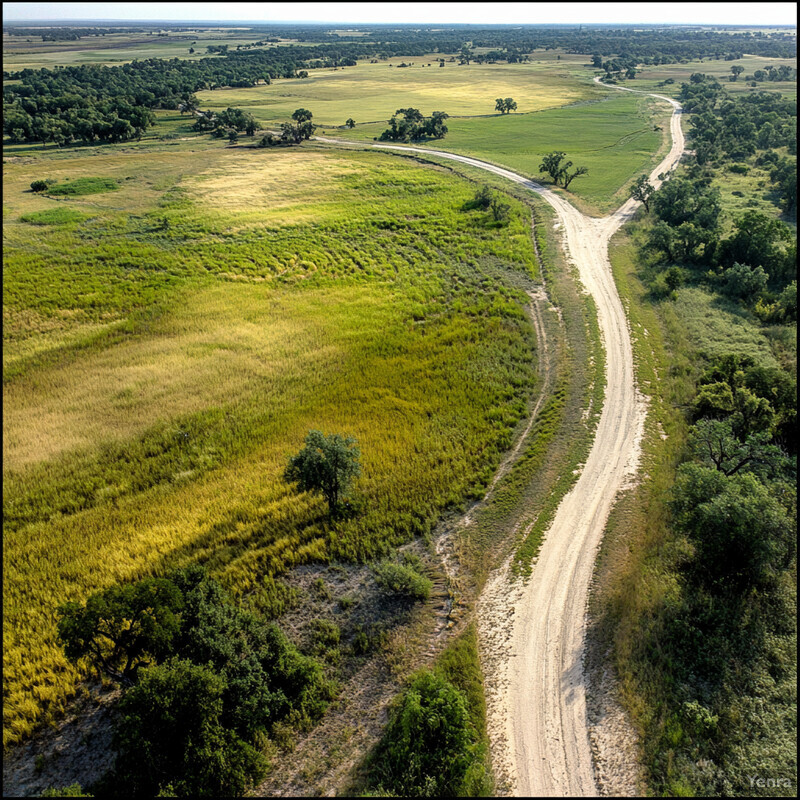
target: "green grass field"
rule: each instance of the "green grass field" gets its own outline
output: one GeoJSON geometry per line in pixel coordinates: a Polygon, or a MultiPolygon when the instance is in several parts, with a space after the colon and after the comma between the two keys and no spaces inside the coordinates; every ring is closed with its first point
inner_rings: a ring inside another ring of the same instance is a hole
{"type": "Polygon", "coordinates": [[[514,200],[509,225],[497,229],[487,213],[460,209],[475,187],[440,167],[422,168],[376,152],[341,155],[306,147],[279,151],[213,148],[202,151],[117,149],[87,158],[78,152],[7,164],[4,173],[4,520],[4,742],[17,741],[61,709],[80,678],[54,641],[55,608],[112,584],[194,561],[205,563],[236,594],[258,592],[266,577],[318,558],[365,559],[429,530],[444,510],[482,492],[525,409],[533,379],[533,333],[521,307],[520,277],[537,277],[527,209],[514,200]],[[280,478],[287,458],[311,428],[356,435],[362,450],[363,474],[356,487],[357,513],[350,519],[331,522],[320,498],[299,494],[280,478]],[[117,179],[119,191],[58,199],[32,194],[27,185],[40,174],[61,182],[99,176],[117,179]]]}
{"type": "MultiPolygon", "coordinates": [[[[555,149],[565,151],[574,164],[587,166],[590,173],[575,180],[568,192],[594,211],[608,211],[624,202],[628,183],[651,167],[663,141],[663,131],[654,128],[666,126],[669,112],[662,103],[630,94],[600,89],[606,99],[528,114],[514,114],[484,118],[447,120],[449,131],[445,139],[426,142],[422,146],[473,156],[517,171],[538,181],[546,178],[538,169],[543,155],[555,149]]],[[[370,141],[385,128],[385,124],[357,126],[354,130],[337,131],[335,135],[346,139],[370,141]]]]}

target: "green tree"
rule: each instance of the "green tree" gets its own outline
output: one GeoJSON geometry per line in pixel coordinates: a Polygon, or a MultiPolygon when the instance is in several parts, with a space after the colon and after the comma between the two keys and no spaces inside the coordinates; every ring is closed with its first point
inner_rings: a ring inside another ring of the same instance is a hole
{"type": "MultiPolygon", "coordinates": [[[[566,154],[560,151],[553,151],[543,157],[543,161],[539,166],[539,171],[549,174],[554,184],[557,185],[564,169],[562,165],[563,160],[566,154]]],[[[568,166],[571,166],[571,162],[568,162],[568,166]]]]}
{"type": "Polygon", "coordinates": [[[766,430],[748,435],[742,442],[736,435],[730,420],[703,419],[697,422],[690,430],[689,442],[690,450],[700,462],[713,467],[728,476],[741,472],[753,472],[761,476],[774,474],[776,470],[786,466],[787,458],[780,448],[771,443],[771,435],[766,430]]]}
{"type": "Polygon", "coordinates": [[[793,254],[789,245],[793,237],[790,228],[785,224],[759,211],[750,210],[734,221],[734,233],[728,238],[721,241],[719,249],[719,261],[726,267],[732,267],[734,263],[746,264],[752,267],[761,266],[766,272],[771,280],[784,280],[792,278],[795,267],[793,254]]]}
{"type": "Polygon", "coordinates": [[[768,281],[768,276],[761,266],[754,267],[744,264],[734,263],[725,273],[724,292],[730,296],[739,299],[749,299],[753,304],[758,296],[766,290],[768,281]]]}
{"type": "Polygon", "coordinates": [[[296,143],[309,139],[313,133],[316,126],[311,121],[313,116],[312,112],[306,109],[301,108],[295,110],[292,115],[295,124],[283,123],[282,128],[286,138],[296,143]]]}
{"type": "Polygon", "coordinates": [[[119,703],[119,716],[115,722],[114,745],[117,751],[116,778],[130,795],[152,797],[165,790],[174,792],[178,796],[242,796],[248,787],[265,775],[267,766],[266,757],[221,724],[225,679],[208,668],[178,659],[172,659],[164,664],[144,670],[137,685],[128,691],[119,703]]]}
{"type": "Polygon", "coordinates": [[[722,588],[732,589],[741,584],[761,584],[782,567],[790,553],[794,527],[786,510],[753,474],[743,473],[727,476],[720,470],[693,463],[684,463],[679,468],[670,503],[674,523],[679,531],[685,533],[696,547],[698,572],[708,583],[718,582],[722,588]]]}
{"type": "Polygon", "coordinates": [[[649,178],[645,175],[641,175],[636,180],[632,186],[630,192],[632,198],[640,202],[644,205],[646,212],[649,212],[649,204],[651,195],[655,192],[655,188],[649,183],[649,178]]]}
{"type": "Polygon", "coordinates": [[[58,609],[58,636],[67,658],[73,662],[86,656],[96,669],[127,686],[132,685],[140,668],[164,659],[171,651],[174,640],[180,629],[179,614],[183,607],[183,597],[173,582],[167,579],[148,578],[134,584],[115,585],[104,591],[90,596],[84,606],[74,602],[67,603],[58,609]]]}
{"type": "Polygon", "coordinates": [[[340,509],[340,504],[346,495],[353,480],[360,475],[360,453],[354,438],[333,434],[327,436],[316,430],[311,430],[305,438],[305,447],[296,455],[291,458],[283,476],[287,482],[296,482],[302,491],[318,491],[322,493],[332,513],[337,513],[340,509]]]}
{"type": "Polygon", "coordinates": [[[356,123],[354,119],[349,117],[345,124],[351,129],[355,127],[356,123]]]}
{"type": "Polygon", "coordinates": [[[738,65],[734,65],[729,69],[733,74],[733,79],[734,81],[738,80],[738,76],[744,71],[744,67],[738,65]]]}
{"type": "Polygon", "coordinates": [[[448,797],[459,796],[462,792],[467,773],[472,762],[474,733],[470,722],[465,695],[450,682],[432,672],[426,670],[419,673],[392,712],[382,740],[378,747],[372,763],[372,781],[374,785],[397,796],[448,797]]]}

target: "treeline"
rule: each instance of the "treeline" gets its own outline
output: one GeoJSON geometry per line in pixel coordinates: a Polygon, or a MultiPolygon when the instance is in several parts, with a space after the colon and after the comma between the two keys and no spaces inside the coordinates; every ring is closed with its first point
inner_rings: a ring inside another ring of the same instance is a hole
{"type": "MultiPolygon", "coordinates": [[[[796,629],[795,625],[797,400],[796,367],[789,359],[766,360],[731,348],[705,356],[693,395],[685,406],[689,437],[667,503],[669,534],[647,568],[650,574],[663,574],[666,589],[635,622],[630,666],[645,697],[645,749],[654,793],[706,796],[758,795],[792,787],[776,781],[795,765],[796,629]]],[[[742,305],[772,330],[797,324],[796,241],[790,226],[758,210],[743,211],[724,228],[720,192],[711,185],[718,169],[744,174],[757,165],[796,165],[794,140],[795,104],[780,95],[761,93],[731,99],[715,80],[695,74],[680,92],[686,109],[691,110],[690,135],[694,150],[683,175],[669,179],[655,192],[643,176],[632,191],[647,211],[639,255],[653,296],[668,297],[682,285],[694,285],[719,295],[718,302],[742,305]]],[[[794,212],[794,201],[782,193],[784,210],[794,212]]]]}
{"type": "Polygon", "coordinates": [[[176,109],[194,92],[223,86],[248,87],[277,78],[296,78],[299,71],[314,66],[353,66],[357,58],[375,51],[375,45],[337,45],[310,47],[293,46],[245,52],[231,52],[221,58],[206,58],[195,61],[176,59],[148,59],[119,66],[85,65],[4,73],[4,77],[21,81],[17,84],[4,86],[4,133],[16,142],[54,142],[60,145],[72,142],[119,141],[140,137],[156,121],[152,109],[176,109]]]}
{"type": "Polygon", "coordinates": [[[71,41],[90,36],[104,36],[108,34],[124,34],[143,33],[148,32],[142,27],[112,27],[108,28],[88,27],[75,27],[69,26],[61,27],[33,28],[19,27],[10,25],[3,27],[3,33],[10,36],[33,38],[39,38],[43,41],[71,41]]]}
{"type": "Polygon", "coordinates": [[[115,718],[113,744],[117,754],[114,769],[93,788],[103,796],[239,796],[265,776],[275,747],[274,740],[294,728],[308,728],[323,713],[335,691],[316,659],[301,654],[276,625],[232,602],[222,588],[197,565],[160,578],[148,578],[132,584],[121,584],[89,597],[85,604],[68,603],[59,609],[58,633],[67,657],[74,661],[86,659],[100,672],[124,687],[115,718]]]}
{"type": "MultiPolygon", "coordinates": [[[[510,47],[525,53],[538,49],[564,49],[570,52],[587,54],[598,53],[606,57],[626,53],[636,57],[639,63],[663,64],[706,58],[740,58],[744,52],[763,56],[789,58],[796,54],[796,42],[791,32],[729,29],[713,31],[682,26],[661,26],[650,28],[619,26],[615,27],[578,25],[542,26],[494,26],[490,28],[468,25],[435,26],[353,25],[360,41],[372,41],[394,45],[424,44],[428,52],[457,52],[464,42],[471,42],[474,47],[501,49],[510,47]]],[[[318,41],[328,28],[309,25],[268,30],[302,41],[318,41]]]]}

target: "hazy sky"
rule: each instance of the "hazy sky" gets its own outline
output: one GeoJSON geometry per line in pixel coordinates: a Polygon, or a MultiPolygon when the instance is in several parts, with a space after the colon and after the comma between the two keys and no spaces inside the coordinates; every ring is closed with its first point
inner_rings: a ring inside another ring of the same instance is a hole
{"type": "Polygon", "coordinates": [[[263,21],[312,21],[350,23],[458,23],[484,24],[608,23],[677,23],[755,25],[796,25],[796,4],[791,2],[662,2],[656,3],[560,2],[507,2],[423,3],[371,2],[241,3],[87,3],[35,3],[3,2],[4,21],[64,20],[215,21],[263,21]]]}

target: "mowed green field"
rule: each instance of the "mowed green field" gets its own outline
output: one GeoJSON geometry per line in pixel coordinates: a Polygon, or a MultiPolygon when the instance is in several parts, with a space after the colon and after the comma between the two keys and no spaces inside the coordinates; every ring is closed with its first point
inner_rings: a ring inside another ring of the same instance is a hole
{"type": "MultiPolygon", "coordinates": [[[[514,170],[535,180],[547,178],[538,169],[543,155],[553,150],[563,150],[574,164],[588,166],[589,173],[576,179],[569,187],[569,196],[590,211],[602,213],[620,205],[627,198],[627,187],[635,177],[651,168],[664,141],[664,130],[668,130],[669,109],[665,103],[627,93],[600,88],[606,99],[528,114],[512,114],[487,118],[447,120],[449,131],[445,139],[425,142],[421,146],[476,157],[514,170]]],[[[381,133],[386,125],[376,124],[334,133],[338,138],[369,141],[381,133]]]]}
{"type": "Polygon", "coordinates": [[[496,228],[489,213],[461,210],[475,186],[441,168],[416,166],[376,152],[340,154],[308,146],[290,150],[105,150],[103,155],[63,154],[4,165],[4,742],[18,741],[62,709],[82,674],[65,661],[55,638],[56,608],[121,580],[134,579],[191,562],[203,563],[235,593],[257,601],[272,577],[313,559],[368,559],[429,530],[444,510],[482,493],[526,408],[535,376],[534,335],[523,308],[522,288],[537,276],[528,211],[514,200],[508,225],[496,228]],[[354,435],[360,443],[363,473],[355,488],[355,515],[332,522],[320,497],[298,493],[281,478],[289,454],[297,451],[309,429],[354,435]],[[118,190],[57,200],[29,192],[29,182],[43,175],[61,181],[90,177],[114,178],[118,190]]]}
{"type": "Polygon", "coordinates": [[[439,67],[435,55],[417,57],[397,58],[374,64],[362,60],[356,67],[311,70],[307,79],[278,79],[268,86],[197,92],[201,107],[219,110],[229,107],[244,108],[263,124],[287,120],[295,109],[302,107],[312,111],[316,123],[322,126],[342,126],[350,116],[360,123],[388,120],[398,108],[415,107],[427,115],[436,109],[452,115],[495,115],[495,98],[511,96],[517,101],[519,112],[535,111],[598,96],[596,86],[575,81],[566,65],[554,68],[553,62],[522,64],[470,64],[446,63],[445,67],[439,67]],[[397,67],[404,61],[414,66],[397,67]]]}

